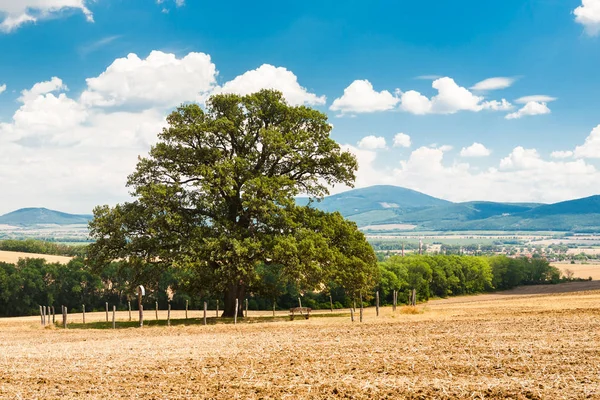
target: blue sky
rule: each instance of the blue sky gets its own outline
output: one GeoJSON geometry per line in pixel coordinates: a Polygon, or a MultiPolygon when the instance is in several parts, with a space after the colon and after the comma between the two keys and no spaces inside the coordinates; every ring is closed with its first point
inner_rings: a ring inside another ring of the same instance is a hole
{"type": "Polygon", "coordinates": [[[0,186],[12,195],[0,202],[0,213],[27,206],[44,206],[71,212],[89,212],[94,205],[127,200],[124,178],[132,171],[138,154],[146,154],[170,109],[184,101],[201,101],[214,92],[246,93],[265,87],[279,88],[292,104],[307,104],[330,114],[334,139],[357,155],[360,165],[356,186],[393,183],[455,201],[476,200],[551,202],[598,193],[600,159],[600,0],[419,1],[333,2],[208,2],[197,0],[0,0],[0,186]]]}

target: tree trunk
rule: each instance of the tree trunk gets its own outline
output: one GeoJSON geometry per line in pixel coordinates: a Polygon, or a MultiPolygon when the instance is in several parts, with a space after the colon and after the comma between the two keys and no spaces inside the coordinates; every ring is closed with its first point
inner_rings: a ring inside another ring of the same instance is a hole
{"type": "Polygon", "coordinates": [[[237,297],[238,303],[237,316],[243,318],[244,316],[243,311],[243,307],[245,295],[245,285],[241,282],[238,284],[230,284],[224,294],[224,309],[221,317],[226,317],[233,318],[236,312],[235,307],[235,301],[237,297]]]}

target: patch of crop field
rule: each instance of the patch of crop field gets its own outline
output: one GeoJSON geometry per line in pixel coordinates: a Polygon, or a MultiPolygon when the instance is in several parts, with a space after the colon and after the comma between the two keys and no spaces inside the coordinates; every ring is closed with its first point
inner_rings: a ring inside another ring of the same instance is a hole
{"type": "Polygon", "coordinates": [[[44,259],[48,262],[53,263],[57,263],[66,264],[73,258],[69,257],[42,254],[26,253],[22,252],[0,251],[0,262],[11,263],[17,263],[21,259],[29,258],[44,259]]]}
{"type": "Polygon", "coordinates": [[[594,280],[600,280],[600,263],[579,264],[571,264],[568,262],[562,262],[558,263],[552,263],[552,265],[558,268],[565,274],[567,270],[573,271],[573,277],[576,278],[587,279],[590,277],[594,280]]]}
{"type": "MultiPolygon", "coordinates": [[[[440,300],[416,306],[419,312],[409,313],[385,307],[378,318],[373,308],[365,310],[365,323],[351,322],[348,315],[326,318],[283,320],[270,323],[165,326],[115,329],[78,329],[40,328],[39,317],[0,319],[0,328],[5,334],[0,344],[0,398],[60,398],[113,399],[126,398],[247,399],[414,398],[482,398],[547,399],[600,397],[600,286],[585,282],[588,286],[566,286],[568,291],[586,290],[582,292],[544,293],[531,287],[503,295],[497,294],[440,300]]],[[[88,317],[101,320],[105,313],[94,313],[88,317]]],[[[552,291],[565,290],[556,285],[552,291]]]]}

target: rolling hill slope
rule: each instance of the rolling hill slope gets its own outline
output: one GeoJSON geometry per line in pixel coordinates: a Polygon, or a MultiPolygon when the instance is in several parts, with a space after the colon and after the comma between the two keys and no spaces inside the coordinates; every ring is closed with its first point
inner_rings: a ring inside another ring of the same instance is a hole
{"type": "Polygon", "coordinates": [[[60,212],[43,208],[25,208],[0,216],[0,224],[16,226],[27,226],[51,224],[60,225],[65,225],[86,224],[92,219],[92,215],[77,215],[60,212]]]}
{"type": "MultiPolygon", "coordinates": [[[[426,208],[453,204],[451,202],[433,197],[413,190],[394,186],[381,185],[364,188],[356,189],[326,197],[321,202],[313,204],[315,207],[329,212],[337,211],[346,216],[356,215],[376,210],[391,210],[399,212],[410,210],[426,208]]],[[[303,198],[297,200],[302,204],[306,204],[307,199],[303,198]]],[[[392,213],[388,215],[396,215],[392,213]]]]}
{"type": "Polygon", "coordinates": [[[384,225],[404,224],[416,226],[417,230],[534,230],[577,231],[585,232],[600,231],[600,196],[595,196],[553,204],[523,203],[505,203],[478,201],[455,203],[429,196],[412,190],[391,186],[376,186],[349,191],[328,197],[319,203],[313,203],[314,207],[328,211],[338,211],[347,218],[354,221],[361,227],[377,225],[384,229],[384,225]]]}

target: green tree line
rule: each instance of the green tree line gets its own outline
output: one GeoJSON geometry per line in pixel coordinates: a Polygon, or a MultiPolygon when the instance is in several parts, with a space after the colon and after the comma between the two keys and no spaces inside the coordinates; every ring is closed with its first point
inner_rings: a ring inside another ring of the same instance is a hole
{"type": "Polygon", "coordinates": [[[10,239],[0,241],[0,251],[7,251],[42,254],[64,256],[72,257],[79,256],[84,256],[87,248],[85,245],[72,246],[64,244],[32,239],[21,240],[10,239]]]}
{"type": "MultiPolygon", "coordinates": [[[[374,274],[375,280],[369,280],[362,274],[352,274],[351,268],[345,272],[340,280],[328,282],[320,291],[306,291],[298,281],[282,279],[279,269],[265,265],[258,270],[260,284],[255,285],[247,295],[250,309],[270,309],[275,301],[278,309],[286,309],[298,305],[298,297],[302,297],[303,305],[316,309],[330,308],[330,294],[335,308],[349,307],[362,295],[367,304],[373,303],[374,291],[379,290],[382,304],[391,304],[394,289],[399,291],[399,302],[408,301],[408,291],[416,288],[419,301],[425,301],[432,297],[444,297],[510,289],[520,285],[548,284],[561,282],[560,271],[543,259],[511,258],[505,256],[413,255],[408,257],[393,256],[378,264],[378,273],[374,274]]],[[[195,286],[195,280],[184,270],[175,268],[157,269],[151,264],[144,266],[134,266],[121,262],[112,262],[100,270],[93,270],[79,256],[67,264],[49,263],[42,259],[22,259],[16,264],[0,263],[0,316],[36,315],[40,305],[66,305],[71,311],[80,311],[84,303],[87,310],[103,310],[106,302],[122,310],[127,308],[127,302],[131,301],[135,308],[135,287],[142,283],[148,291],[144,302],[152,309],[156,300],[164,310],[169,300],[174,309],[183,309],[187,299],[191,308],[200,309],[206,300],[212,309],[218,299],[223,302],[222,293],[210,292],[195,286]]]]}

